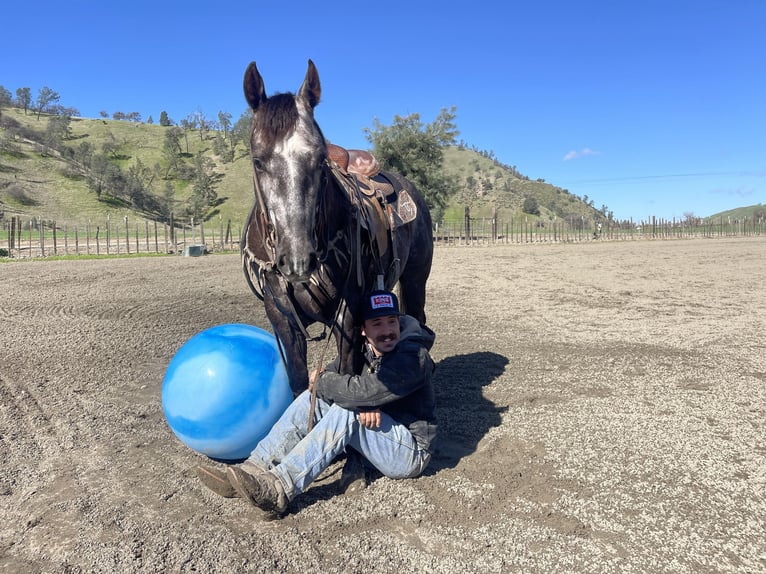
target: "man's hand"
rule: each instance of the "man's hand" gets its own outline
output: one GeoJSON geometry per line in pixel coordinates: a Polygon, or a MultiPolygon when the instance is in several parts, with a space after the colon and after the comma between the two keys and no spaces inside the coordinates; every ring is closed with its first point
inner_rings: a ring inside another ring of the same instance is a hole
{"type": "Polygon", "coordinates": [[[381,423],[381,411],[377,409],[373,411],[363,411],[358,413],[358,419],[361,425],[369,429],[376,429],[380,427],[381,423]]]}

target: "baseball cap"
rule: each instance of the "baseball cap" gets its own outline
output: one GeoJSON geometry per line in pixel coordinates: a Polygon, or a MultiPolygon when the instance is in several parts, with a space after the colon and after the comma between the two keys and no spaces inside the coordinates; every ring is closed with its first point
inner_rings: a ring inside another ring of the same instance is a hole
{"type": "Polygon", "coordinates": [[[394,293],[382,290],[376,290],[365,296],[363,300],[362,316],[363,320],[366,320],[378,317],[394,315],[400,315],[398,298],[394,293]]]}

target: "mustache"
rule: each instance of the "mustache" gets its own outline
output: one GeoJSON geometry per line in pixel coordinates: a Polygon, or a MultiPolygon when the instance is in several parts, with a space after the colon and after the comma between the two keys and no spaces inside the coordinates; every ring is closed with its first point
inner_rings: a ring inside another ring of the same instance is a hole
{"type": "Polygon", "coordinates": [[[385,342],[396,339],[396,334],[393,332],[390,333],[382,334],[375,338],[376,343],[377,342],[385,342]]]}

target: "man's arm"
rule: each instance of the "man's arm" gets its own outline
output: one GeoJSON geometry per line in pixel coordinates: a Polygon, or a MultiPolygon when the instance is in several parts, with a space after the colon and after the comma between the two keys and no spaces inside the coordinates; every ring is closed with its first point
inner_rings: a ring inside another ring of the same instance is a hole
{"type": "Polygon", "coordinates": [[[345,375],[327,370],[317,378],[317,395],[325,400],[336,403],[345,408],[357,409],[366,407],[370,409],[384,405],[408,395],[420,388],[427,381],[426,368],[430,368],[431,361],[427,351],[422,345],[412,343],[399,345],[396,350],[382,357],[378,370],[374,373],[366,372],[359,375],[345,375]]]}

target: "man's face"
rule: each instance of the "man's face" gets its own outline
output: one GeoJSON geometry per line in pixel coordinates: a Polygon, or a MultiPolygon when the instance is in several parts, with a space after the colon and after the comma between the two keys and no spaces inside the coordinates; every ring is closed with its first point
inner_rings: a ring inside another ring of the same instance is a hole
{"type": "Polygon", "coordinates": [[[393,350],[400,338],[400,328],[399,317],[396,315],[389,315],[366,320],[363,325],[362,330],[362,334],[373,348],[375,354],[380,355],[387,353],[393,350]]]}

